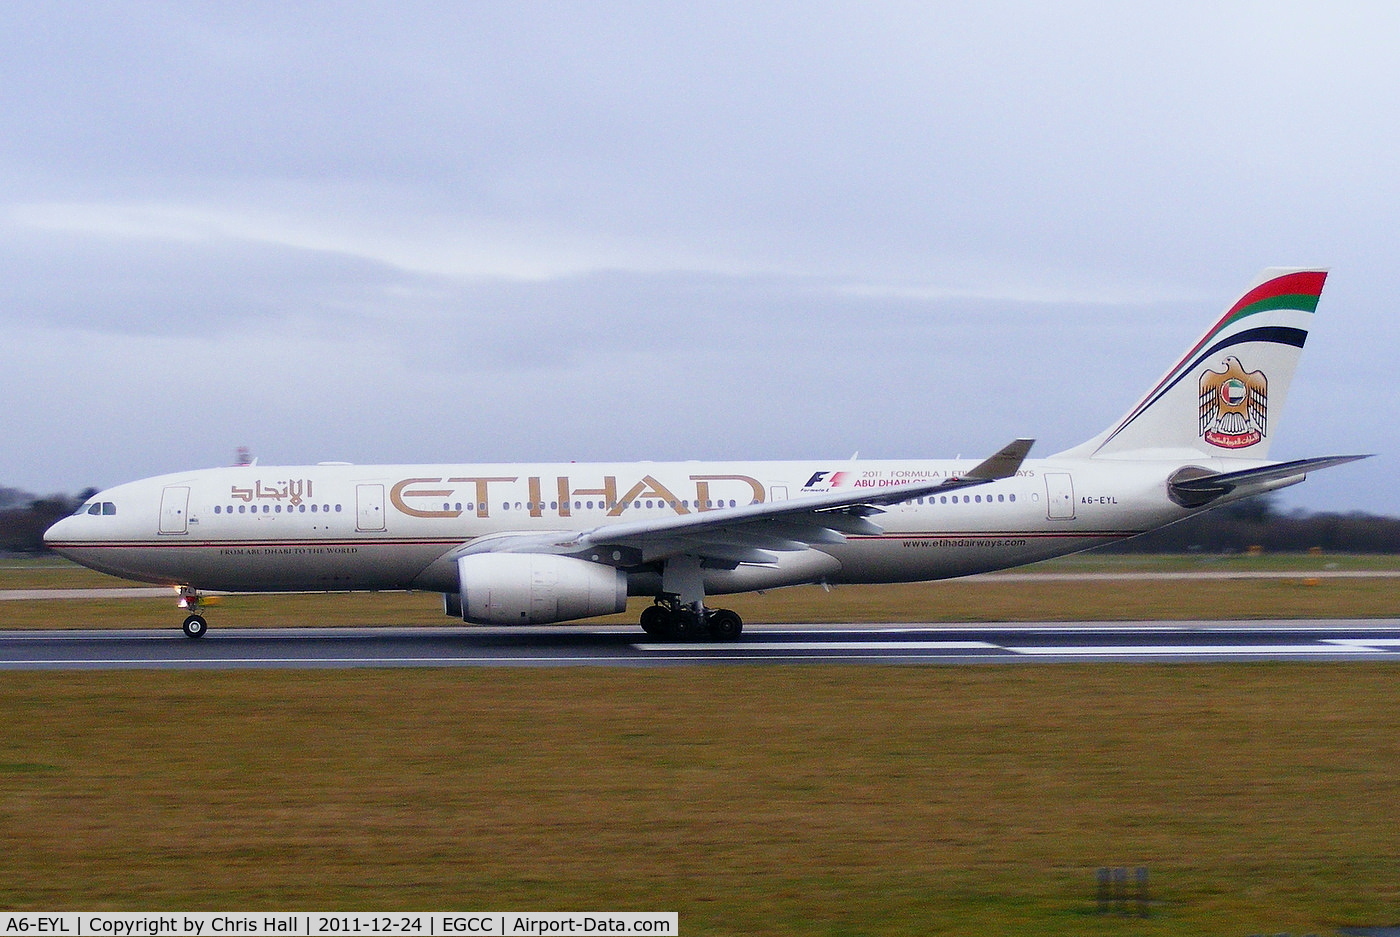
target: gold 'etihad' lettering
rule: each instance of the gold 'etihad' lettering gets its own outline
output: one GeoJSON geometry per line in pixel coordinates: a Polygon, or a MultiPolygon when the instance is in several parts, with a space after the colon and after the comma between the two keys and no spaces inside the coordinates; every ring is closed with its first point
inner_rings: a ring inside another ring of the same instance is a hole
{"type": "Polygon", "coordinates": [[[488,502],[489,498],[489,484],[494,483],[506,483],[515,482],[519,476],[510,477],[456,477],[447,479],[447,483],[474,483],[475,489],[476,517],[485,518],[489,516],[488,502]]]}
{"type": "Polygon", "coordinates": [[[758,480],[746,475],[691,475],[690,479],[696,482],[696,500],[697,508],[702,511],[712,509],[705,506],[711,502],[710,481],[741,481],[747,483],[753,491],[752,503],[761,503],[765,502],[765,490],[763,486],[758,480]]]}
{"type": "MultiPolygon", "coordinates": [[[[712,489],[724,483],[743,483],[752,493],[746,502],[761,503],[766,500],[764,485],[754,477],[738,474],[693,475],[688,477],[695,485],[695,500],[683,499],[654,476],[646,474],[619,497],[617,476],[603,475],[601,487],[574,488],[569,476],[555,476],[558,502],[546,504],[543,499],[543,479],[537,475],[524,478],[529,517],[542,518],[547,508],[561,517],[571,517],[576,503],[585,498],[612,517],[618,517],[642,500],[658,502],[657,507],[668,508],[679,515],[718,509],[726,501],[712,489]]],[[[473,485],[474,513],[477,518],[490,517],[491,486],[521,482],[518,476],[471,476],[467,477],[416,477],[403,479],[390,486],[390,501],[397,510],[408,516],[428,519],[459,518],[464,512],[456,499],[461,497],[456,486],[473,485]]],[[[250,500],[259,495],[252,489],[235,489],[234,497],[250,500]]],[[[297,492],[292,497],[301,498],[301,482],[284,490],[297,492]]],[[[311,483],[305,481],[305,497],[311,497],[311,483]]]]}
{"type": "Polygon", "coordinates": [[[462,512],[458,510],[434,510],[411,507],[405,502],[404,498],[432,498],[438,500],[451,497],[454,493],[454,489],[422,489],[406,490],[410,485],[440,483],[441,478],[411,478],[400,481],[391,487],[390,498],[394,506],[409,516],[424,518],[458,517],[462,512]]]}
{"type": "Polygon", "coordinates": [[[686,514],[690,513],[678,497],[652,476],[648,474],[631,488],[608,512],[608,516],[617,517],[638,498],[659,498],[675,510],[679,514],[686,514]]]}
{"type": "Polygon", "coordinates": [[[605,504],[611,506],[617,503],[617,485],[616,476],[609,475],[603,477],[603,484],[601,488],[586,488],[572,489],[570,479],[565,476],[557,477],[559,497],[559,516],[564,517],[571,516],[571,499],[599,496],[605,504]]]}

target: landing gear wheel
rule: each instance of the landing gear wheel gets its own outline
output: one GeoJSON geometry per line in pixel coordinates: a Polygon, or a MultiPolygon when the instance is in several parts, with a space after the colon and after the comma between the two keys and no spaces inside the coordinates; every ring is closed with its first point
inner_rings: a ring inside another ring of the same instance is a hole
{"type": "Polygon", "coordinates": [[[683,609],[667,615],[667,622],[666,635],[673,640],[688,640],[697,633],[698,627],[694,614],[688,610],[683,609]]]}
{"type": "Polygon", "coordinates": [[[196,639],[204,636],[207,631],[208,626],[206,621],[202,616],[195,614],[186,618],[183,624],[183,630],[185,635],[189,638],[196,639]]]}
{"type": "Polygon", "coordinates": [[[731,610],[725,609],[716,609],[708,618],[709,629],[712,639],[720,641],[729,641],[737,639],[742,631],[742,621],[740,616],[731,610]]]}
{"type": "Polygon", "coordinates": [[[640,624],[643,631],[649,635],[659,637],[666,635],[671,614],[664,606],[654,605],[644,610],[640,617],[640,624]]]}

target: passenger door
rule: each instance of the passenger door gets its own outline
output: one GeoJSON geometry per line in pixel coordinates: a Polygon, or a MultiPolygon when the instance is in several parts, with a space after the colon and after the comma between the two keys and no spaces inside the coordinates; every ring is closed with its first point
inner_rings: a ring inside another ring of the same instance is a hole
{"type": "Polygon", "coordinates": [[[385,505],[384,486],[379,484],[361,484],[356,487],[357,530],[370,532],[385,531],[385,505]]]}
{"type": "Polygon", "coordinates": [[[163,489],[161,501],[158,532],[163,535],[175,535],[188,533],[188,502],[190,487],[172,486],[163,489]]]}
{"type": "Polygon", "coordinates": [[[1075,515],[1075,502],[1071,475],[1064,473],[1049,473],[1044,476],[1047,495],[1047,519],[1073,519],[1075,515]]]}

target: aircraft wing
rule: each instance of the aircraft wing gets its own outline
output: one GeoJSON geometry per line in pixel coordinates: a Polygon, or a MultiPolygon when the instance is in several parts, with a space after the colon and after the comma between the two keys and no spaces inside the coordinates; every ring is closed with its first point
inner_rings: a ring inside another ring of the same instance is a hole
{"type": "Polygon", "coordinates": [[[936,481],[917,482],[875,490],[866,489],[831,491],[794,498],[675,516],[599,526],[578,532],[500,534],[477,539],[455,551],[455,557],[490,552],[550,553],[577,557],[619,566],[630,566],[686,554],[731,567],[740,563],[776,563],[775,553],[808,549],[814,545],[844,542],[847,535],[878,535],[884,531],[874,519],[887,505],[922,496],[981,485],[1014,476],[1035,440],[1018,438],[963,475],[936,481]]]}

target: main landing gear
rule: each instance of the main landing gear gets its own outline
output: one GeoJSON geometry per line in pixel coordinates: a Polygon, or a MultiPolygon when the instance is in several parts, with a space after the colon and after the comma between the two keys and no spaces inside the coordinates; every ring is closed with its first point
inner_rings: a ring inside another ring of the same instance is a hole
{"type": "Polygon", "coordinates": [[[204,636],[209,628],[206,619],[199,613],[204,603],[203,599],[195,589],[182,586],[179,590],[180,598],[176,607],[189,610],[191,613],[185,620],[182,627],[184,634],[191,639],[196,639],[204,636]]]}
{"type": "Polygon", "coordinates": [[[738,614],[729,609],[710,609],[681,603],[677,597],[672,595],[663,595],[656,598],[656,603],[642,612],[640,620],[641,627],[648,635],[677,640],[702,640],[725,641],[737,639],[742,631],[742,620],[738,614]]]}
{"type": "Polygon", "coordinates": [[[707,609],[704,605],[704,560],[697,554],[680,554],[666,559],[663,563],[661,589],[653,605],[642,613],[640,623],[646,634],[671,639],[701,639],[724,641],[737,639],[742,631],[742,621],[739,615],[728,609],[707,609]]]}

